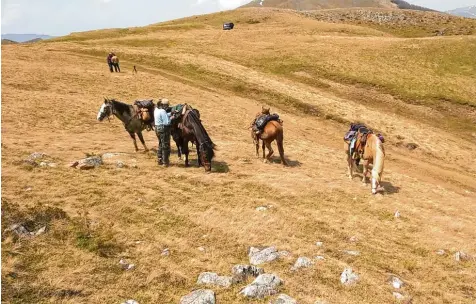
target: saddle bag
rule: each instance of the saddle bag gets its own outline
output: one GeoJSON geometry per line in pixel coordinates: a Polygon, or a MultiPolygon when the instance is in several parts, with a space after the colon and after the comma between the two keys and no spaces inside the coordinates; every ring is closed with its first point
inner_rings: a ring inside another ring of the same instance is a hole
{"type": "Polygon", "coordinates": [[[140,114],[141,120],[145,122],[149,122],[151,120],[151,116],[148,109],[146,108],[141,108],[140,110],[140,114]]]}

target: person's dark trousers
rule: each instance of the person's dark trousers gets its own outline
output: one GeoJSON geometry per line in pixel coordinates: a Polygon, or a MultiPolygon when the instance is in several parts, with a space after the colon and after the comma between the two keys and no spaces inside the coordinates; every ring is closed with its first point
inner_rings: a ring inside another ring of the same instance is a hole
{"type": "Polygon", "coordinates": [[[114,66],[115,72],[120,72],[119,64],[117,63],[113,64],[114,66]]]}
{"type": "Polygon", "coordinates": [[[169,126],[156,126],[156,129],[158,133],[159,141],[159,149],[157,154],[159,163],[160,165],[160,160],[162,160],[163,164],[167,166],[169,165],[170,149],[171,151],[170,145],[171,127],[169,126]]]}
{"type": "Polygon", "coordinates": [[[156,125],[155,128],[156,135],[158,139],[157,157],[158,164],[161,165],[163,164],[162,153],[161,136],[159,130],[160,127],[156,125]]]}
{"type": "Polygon", "coordinates": [[[113,64],[112,63],[108,63],[110,71],[111,72],[113,72],[113,64]]]}

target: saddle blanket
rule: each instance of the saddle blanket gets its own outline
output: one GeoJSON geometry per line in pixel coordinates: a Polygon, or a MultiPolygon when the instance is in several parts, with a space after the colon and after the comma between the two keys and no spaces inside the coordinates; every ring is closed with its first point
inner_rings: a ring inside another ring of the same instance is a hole
{"type": "Polygon", "coordinates": [[[273,114],[271,115],[263,115],[257,118],[255,124],[258,129],[261,130],[265,127],[267,123],[274,120],[275,121],[279,121],[279,115],[277,114],[273,114]]]}

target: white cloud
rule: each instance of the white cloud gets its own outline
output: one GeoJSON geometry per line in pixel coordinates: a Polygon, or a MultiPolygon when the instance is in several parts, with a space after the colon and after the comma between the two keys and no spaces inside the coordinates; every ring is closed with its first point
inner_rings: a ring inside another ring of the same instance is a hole
{"type": "Polygon", "coordinates": [[[2,7],[1,22],[2,26],[8,25],[15,21],[15,20],[20,19],[22,14],[21,11],[21,5],[17,1],[7,0],[3,0],[2,3],[2,7]]]}

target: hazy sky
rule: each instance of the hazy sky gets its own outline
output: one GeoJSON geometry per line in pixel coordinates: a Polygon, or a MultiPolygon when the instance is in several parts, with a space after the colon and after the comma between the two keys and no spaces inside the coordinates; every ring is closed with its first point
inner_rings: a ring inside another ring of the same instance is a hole
{"type": "MultiPolygon", "coordinates": [[[[71,32],[83,31],[104,28],[141,26],[182,17],[213,12],[235,8],[251,0],[1,0],[1,33],[29,33],[55,35],[65,35],[71,32]]],[[[443,11],[464,6],[476,5],[476,0],[406,0],[411,3],[443,11]]]]}

